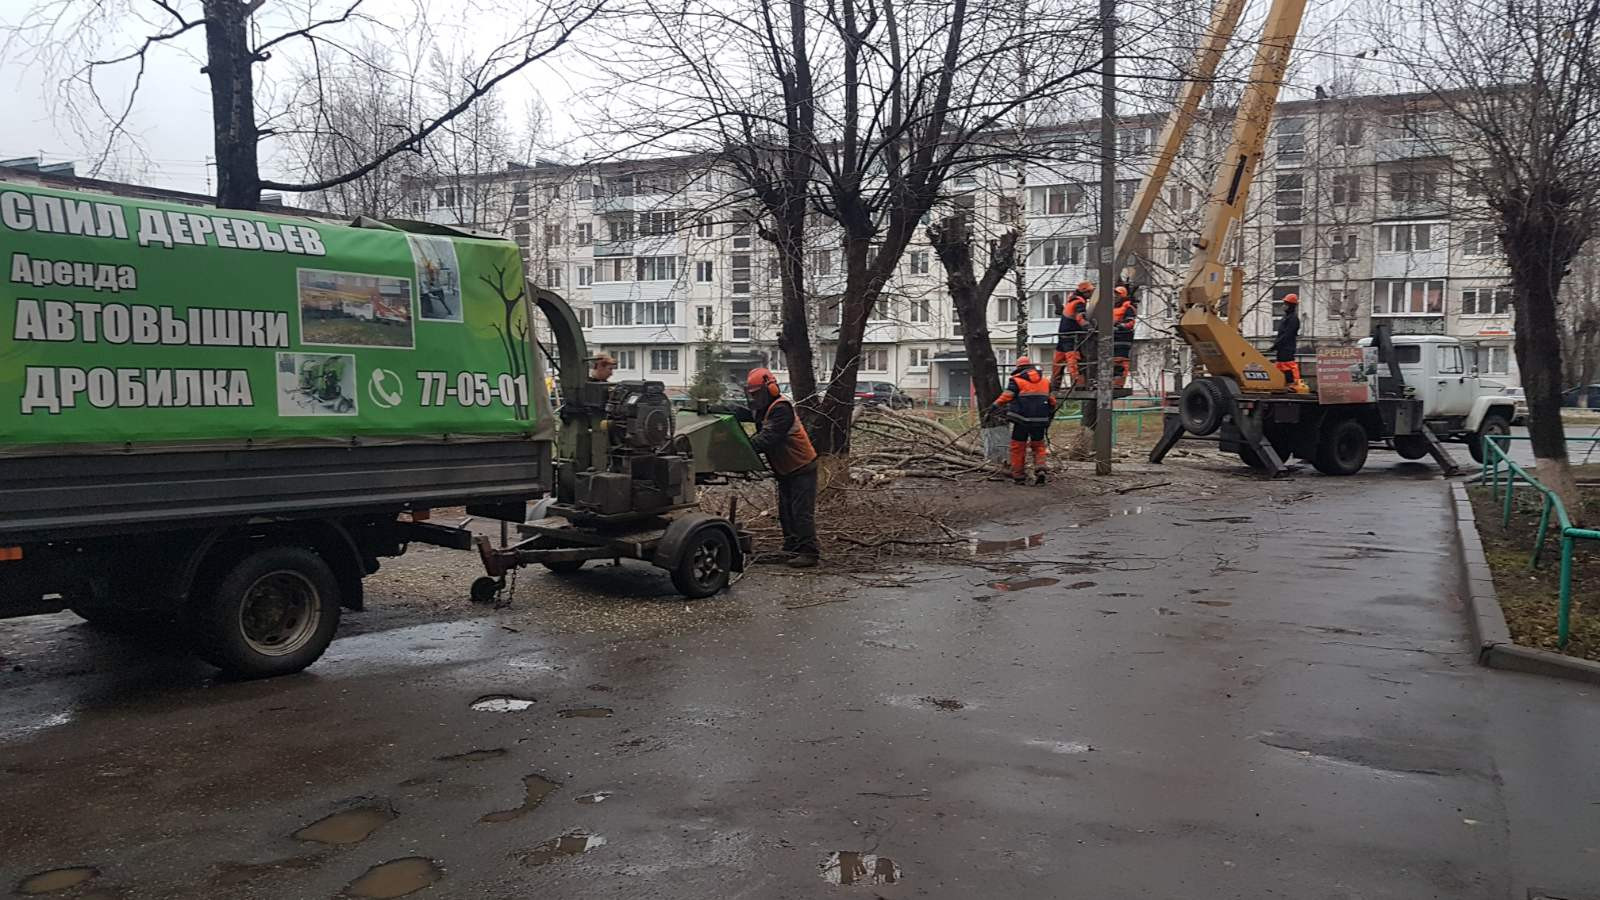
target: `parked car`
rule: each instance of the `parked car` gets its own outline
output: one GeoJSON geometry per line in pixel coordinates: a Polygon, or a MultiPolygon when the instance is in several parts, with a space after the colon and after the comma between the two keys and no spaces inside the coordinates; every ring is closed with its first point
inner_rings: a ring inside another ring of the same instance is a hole
{"type": "Polygon", "coordinates": [[[914,405],[912,398],[903,392],[893,383],[877,381],[869,382],[857,382],[855,392],[856,403],[860,405],[886,405],[893,409],[908,408],[914,405]]]}
{"type": "Polygon", "coordinates": [[[1600,384],[1591,384],[1574,387],[1562,393],[1562,405],[1566,407],[1574,407],[1594,409],[1600,409],[1600,384]]]}

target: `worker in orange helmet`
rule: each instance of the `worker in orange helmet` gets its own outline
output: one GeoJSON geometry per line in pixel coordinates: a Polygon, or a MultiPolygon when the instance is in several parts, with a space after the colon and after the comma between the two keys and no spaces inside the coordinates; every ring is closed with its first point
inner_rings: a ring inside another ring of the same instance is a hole
{"type": "Polygon", "coordinates": [[[1296,293],[1289,293],[1283,298],[1284,312],[1279,322],[1272,346],[1277,369],[1284,374],[1288,389],[1297,393],[1308,393],[1310,388],[1302,381],[1298,360],[1298,334],[1300,329],[1299,298],[1296,293]]]}
{"type": "Polygon", "coordinates": [[[1055,390],[1061,387],[1064,374],[1070,375],[1072,387],[1082,384],[1081,364],[1083,344],[1091,330],[1087,315],[1087,305],[1093,294],[1093,285],[1085,281],[1080,283],[1064,304],[1058,326],[1056,351],[1054,355],[1051,388],[1055,390]]]}
{"type": "Polygon", "coordinates": [[[1113,388],[1125,387],[1129,376],[1137,312],[1137,300],[1126,285],[1118,285],[1115,289],[1116,304],[1113,309],[1113,388]]]}
{"type": "Polygon", "coordinates": [[[792,568],[811,568],[818,564],[820,552],[815,525],[815,509],[818,479],[817,454],[790,398],[782,395],[776,376],[764,366],[748,372],[745,389],[750,405],[733,409],[737,419],[754,422],[757,430],[751,439],[752,447],[765,456],[777,482],[778,510],[783,536],[783,554],[792,568]]]}
{"type": "Polygon", "coordinates": [[[1035,484],[1044,484],[1047,479],[1047,441],[1048,429],[1054,417],[1057,403],[1044,376],[1028,357],[1020,356],[1006,386],[991,408],[1004,408],[1005,417],[1012,422],[1009,456],[1012,481],[1019,485],[1026,483],[1026,461],[1030,449],[1033,457],[1035,484]]]}

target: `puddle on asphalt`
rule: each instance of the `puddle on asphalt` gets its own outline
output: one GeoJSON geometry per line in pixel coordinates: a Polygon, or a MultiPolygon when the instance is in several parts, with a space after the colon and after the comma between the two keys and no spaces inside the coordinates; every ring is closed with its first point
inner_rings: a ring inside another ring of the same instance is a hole
{"type": "Polygon", "coordinates": [[[578,804],[593,805],[600,804],[613,795],[612,791],[598,791],[580,796],[574,799],[578,804]]]}
{"type": "Polygon", "coordinates": [[[539,866],[554,862],[567,857],[583,854],[606,844],[607,840],[604,836],[582,832],[571,832],[559,837],[548,840],[523,856],[522,860],[526,865],[539,866]]]}
{"type": "Polygon", "coordinates": [[[468,763],[484,761],[503,757],[507,755],[507,750],[500,748],[492,748],[488,749],[475,749],[460,753],[436,757],[434,761],[446,763],[468,763]]]}
{"type": "Polygon", "coordinates": [[[362,842],[380,827],[398,816],[392,808],[373,806],[361,806],[331,814],[295,832],[292,836],[297,840],[332,845],[352,845],[362,842]]]}
{"type": "Polygon", "coordinates": [[[1044,533],[1040,532],[1020,538],[1004,540],[987,540],[973,539],[970,546],[970,552],[974,555],[991,555],[1041,547],[1043,542],[1044,533]]]}
{"type": "Polygon", "coordinates": [[[952,711],[964,709],[965,705],[962,701],[952,698],[937,698],[929,696],[920,698],[920,701],[941,710],[948,711],[952,711]]]}
{"type": "Polygon", "coordinates": [[[517,808],[489,813],[481,817],[479,821],[485,823],[501,823],[515,820],[533,811],[552,793],[559,787],[560,783],[556,782],[537,774],[531,774],[524,777],[523,781],[526,789],[526,794],[523,804],[517,808]]]}
{"type": "Polygon", "coordinates": [[[854,851],[838,851],[830,854],[820,866],[822,879],[831,884],[847,885],[886,884],[897,883],[902,877],[901,870],[892,859],[874,854],[854,851]]]}
{"type": "Polygon", "coordinates": [[[1034,577],[1030,578],[1016,578],[988,583],[988,587],[1000,591],[1009,592],[1051,586],[1059,583],[1060,579],[1049,577],[1034,577]]]}
{"type": "Polygon", "coordinates": [[[433,884],[442,876],[443,872],[433,860],[423,857],[404,857],[376,865],[354,881],[345,890],[349,896],[361,898],[397,898],[417,892],[433,884]]]}
{"type": "Polygon", "coordinates": [[[1077,590],[1084,589],[1096,586],[1097,583],[1093,581],[1079,581],[1066,586],[1065,590],[1077,590]]]}
{"type": "Polygon", "coordinates": [[[610,708],[604,707],[584,707],[580,708],[563,709],[558,711],[558,715],[563,718],[600,718],[611,717],[614,711],[610,708]]]}
{"type": "Polygon", "coordinates": [[[98,876],[98,870],[92,867],[68,867],[43,871],[27,877],[17,885],[17,893],[30,896],[66,891],[81,885],[98,876]]]}
{"type": "Polygon", "coordinates": [[[531,699],[520,698],[509,695],[486,695],[472,702],[471,709],[475,711],[494,712],[514,712],[523,711],[531,707],[535,701],[531,699]]]}

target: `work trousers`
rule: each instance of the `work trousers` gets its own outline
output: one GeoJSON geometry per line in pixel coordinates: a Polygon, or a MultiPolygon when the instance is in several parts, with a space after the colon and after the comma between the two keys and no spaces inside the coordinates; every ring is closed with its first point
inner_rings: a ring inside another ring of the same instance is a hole
{"type": "Polygon", "coordinates": [[[1012,426],[1009,458],[1012,476],[1021,479],[1025,473],[1026,461],[1030,452],[1033,457],[1035,473],[1047,472],[1046,462],[1048,450],[1047,437],[1049,424],[1016,422],[1012,426]]]}
{"type": "Polygon", "coordinates": [[[813,463],[794,473],[776,476],[780,522],[784,538],[783,550],[802,555],[821,556],[816,534],[815,517],[818,477],[817,465],[813,463]]]}

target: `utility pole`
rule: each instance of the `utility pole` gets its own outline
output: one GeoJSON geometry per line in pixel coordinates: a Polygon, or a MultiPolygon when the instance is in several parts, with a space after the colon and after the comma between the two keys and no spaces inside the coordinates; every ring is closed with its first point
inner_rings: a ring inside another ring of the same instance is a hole
{"type": "Polygon", "coordinates": [[[1114,423],[1112,405],[1113,316],[1116,243],[1115,210],[1116,167],[1115,36],[1115,0],[1100,0],[1100,16],[1102,28],[1102,108],[1100,162],[1100,225],[1097,300],[1095,307],[1096,352],[1095,357],[1096,383],[1096,419],[1094,427],[1094,445],[1097,475],[1104,476],[1112,474],[1111,453],[1114,423]]]}

